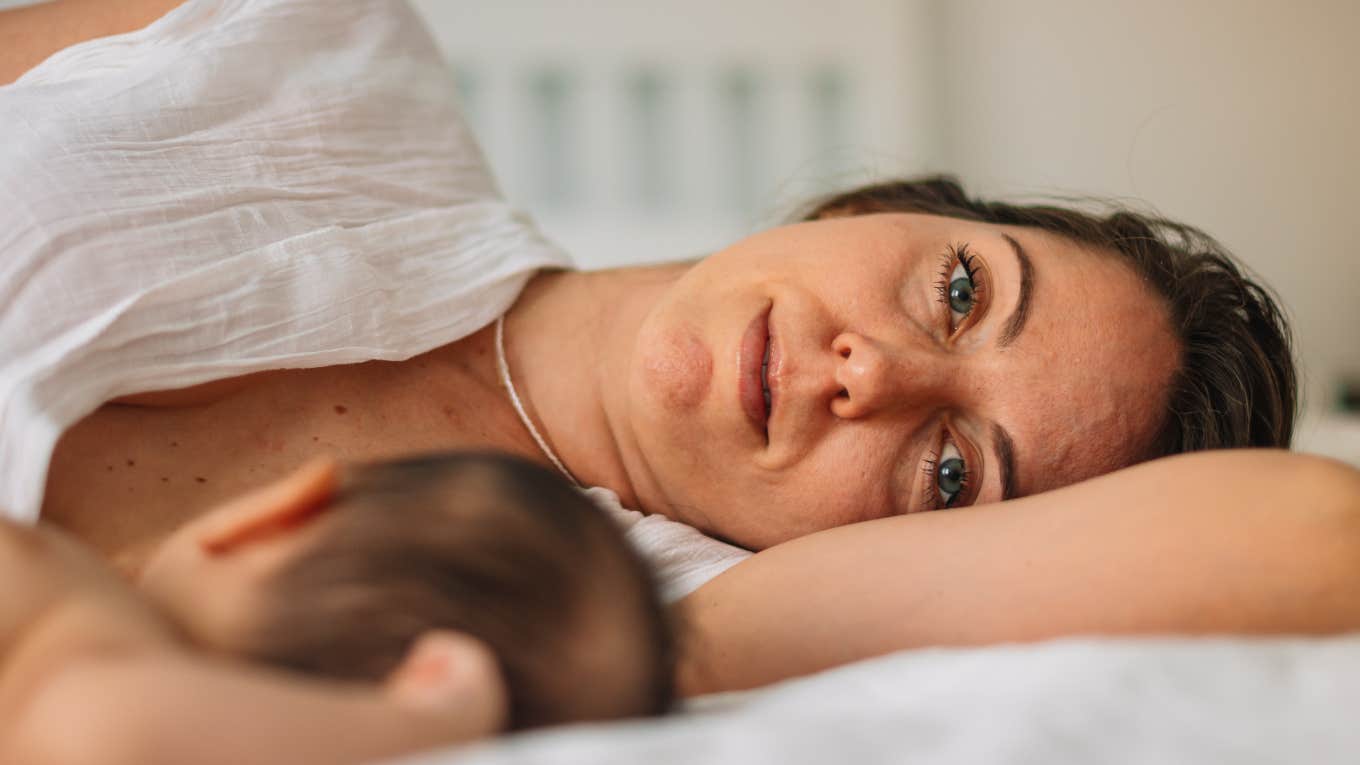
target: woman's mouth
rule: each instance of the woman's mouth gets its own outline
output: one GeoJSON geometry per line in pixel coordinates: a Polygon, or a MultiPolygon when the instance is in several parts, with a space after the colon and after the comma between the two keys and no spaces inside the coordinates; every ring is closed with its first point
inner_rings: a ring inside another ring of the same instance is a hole
{"type": "Polygon", "coordinates": [[[771,344],[767,336],[767,340],[762,360],[760,376],[765,406],[765,414],[766,422],[768,422],[772,398],[769,383],[768,369],[771,344]]]}
{"type": "Polygon", "coordinates": [[[743,335],[738,357],[739,379],[739,398],[746,416],[761,435],[768,438],[768,420],[772,399],[768,381],[768,370],[770,343],[768,320],[769,306],[752,321],[743,335]]]}

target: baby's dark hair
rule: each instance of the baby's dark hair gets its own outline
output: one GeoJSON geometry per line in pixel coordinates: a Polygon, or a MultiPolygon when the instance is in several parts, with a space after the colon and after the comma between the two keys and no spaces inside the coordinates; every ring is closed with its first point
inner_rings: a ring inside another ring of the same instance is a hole
{"type": "Polygon", "coordinates": [[[380,682],[397,667],[414,641],[427,630],[458,630],[483,641],[498,658],[510,699],[510,730],[592,718],[663,713],[673,700],[674,636],[651,573],[607,515],[557,475],[523,460],[484,452],[431,455],[352,469],[318,530],[317,538],[266,585],[267,602],[245,651],[250,657],[283,668],[345,680],[380,682]],[[605,684],[606,668],[617,668],[623,680],[616,689],[605,684]],[[624,646],[623,650],[601,650],[601,645],[624,646]]]}
{"type": "Polygon", "coordinates": [[[833,216],[893,212],[924,213],[995,224],[1032,227],[1110,252],[1134,270],[1168,307],[1172,327],[1182,347],[1180,367],[1172,382],[1160,429],[1148,458],[1196,450],[1248,447],[1288,447],[1292,438],[1298,395],[1290,331],[1284,313],[1269,289],[1249,275],[1214,238],[1192,226],[1110,205],[1097,214],[1062,206],[991,201],[968,196],[957,180],[946,175],[888,181],[843,192],[817,201],[799,216],[806,220],[833,216]]]}

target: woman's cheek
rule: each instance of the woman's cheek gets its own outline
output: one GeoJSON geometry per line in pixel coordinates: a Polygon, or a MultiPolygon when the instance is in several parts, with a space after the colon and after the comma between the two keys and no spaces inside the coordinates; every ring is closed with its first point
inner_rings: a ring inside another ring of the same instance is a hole
{"type": "Polygon", "coordinates": [[[695,328],[687,324],[664,328],[644,340],[640,368],[642,386],[649,401],[672,414],[687,413],[699,407],[707,397],[711,386],[713,371],[712,354],[695,328]]]}

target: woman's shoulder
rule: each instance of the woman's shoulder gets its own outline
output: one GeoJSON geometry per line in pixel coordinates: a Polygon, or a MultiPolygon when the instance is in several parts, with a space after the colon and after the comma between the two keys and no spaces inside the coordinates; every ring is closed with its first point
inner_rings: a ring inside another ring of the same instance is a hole
{"type": "Polygon", "coordinates": [[[144,28],[181,4],[184,0],[57,0],[0,11],[0,85],[9,84],[52,55],[73,45],[90,40],[122,34],[144,28]]]}

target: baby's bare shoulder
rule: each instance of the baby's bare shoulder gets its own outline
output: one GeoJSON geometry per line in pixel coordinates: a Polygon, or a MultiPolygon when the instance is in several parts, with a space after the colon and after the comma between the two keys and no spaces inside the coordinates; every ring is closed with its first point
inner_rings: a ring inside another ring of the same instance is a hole
{"type": "Polygon", "coordinates": [[[108,566],[82,546],[55,529],[23,526],[0,518],[0,582],[4,582],[5,594],[0,600],[0,717],[6,704],[44,673],[43,668],[81,651],[148,645],[172,640],[172,633],[158,613],[108,566]]]}
{"type": "Polygon", "coordinates": [[[63,581],[62,551],[47,531],[0,519],[0,580],[6,583],[5,597],[0,600],[0,656],[19,628],[59,596],[67,587],[63,581]]]}

